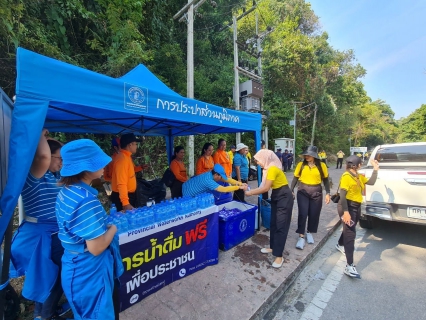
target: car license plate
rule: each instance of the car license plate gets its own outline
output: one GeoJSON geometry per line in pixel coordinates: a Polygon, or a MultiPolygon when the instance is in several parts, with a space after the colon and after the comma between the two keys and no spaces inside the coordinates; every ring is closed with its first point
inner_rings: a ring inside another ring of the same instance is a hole
{"type": "Polygon", "coordinates": [[[407,210],[407,216],[410,218],[422,219],[426,219],[426,208],[412,207],[408,207],[407,210]]]}

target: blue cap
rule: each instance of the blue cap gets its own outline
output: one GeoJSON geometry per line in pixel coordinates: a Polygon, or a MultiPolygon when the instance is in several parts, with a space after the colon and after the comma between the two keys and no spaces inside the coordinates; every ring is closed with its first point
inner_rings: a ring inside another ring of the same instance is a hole
{"type": "Polygon", "coordinates": [[[94,141],[87,139],[80,139],[71,142],[62,147],[60,153],[63,160],[63,165],[60,174],[64,177],[76,175],[84,171],[95,172],[105,167],[112,159],[102,151],[102,150],[94,141]]]}
{"type": "Polygon", "coordinates": [[[229,179],[228,178],[222,165],[218,164],[215,164],[213,170],[214,171],[218,174],[225,180],[229,179]]]}

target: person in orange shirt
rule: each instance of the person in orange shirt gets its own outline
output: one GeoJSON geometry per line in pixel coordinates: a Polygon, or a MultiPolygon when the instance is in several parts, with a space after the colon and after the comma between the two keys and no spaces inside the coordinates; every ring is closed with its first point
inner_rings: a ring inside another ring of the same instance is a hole
{"type": "MultiPolygon", "coordinates": [[[[112,145],[112,152],[111,156],[112,160],[104,169],[104,172],[103,177],[105,181],[107,181],[111,182],[112,180],[113,170],[116,159],[116,156],[119,154],[120,150],[120,138],[118,137],[116,137],[111,140],[112,145]]],[[[148,168],[150,166],[143,164],[145,165],[137,165],[139,166],[134,165],[134,169],[135,173],[139,172],[148,168]]]]}
{"type": "Polygon", "coordinates": [[[213,155],[213,159],[215,164],[219,164],[223,167],[228,178],[232,177],[231,176],[232,170],[232,164],[230,160],[229,155],[225,150],[226,150],[226,141],[223,139],[219,139],[218,142],[218,148],[214,154],[213,155]]]}
{"type": "Polygon", "coordinates": [[[141,140],[136,138],[133,133],[121,135],[120,144],[121,150],[115,157],[115,162],[113,166],[112,179],[112,191],[110,199],[115,204],[118,211],[125,210],[132,210],[136,205],[136,191],[137,183],[135,173],[135,167],[131,155],[137,152],[138,144],[141,140]]]}
{"type": "Polygon", "coordinates": [[[213,170],[214,164],[214,162],[212,156],[213,151],[214,147],[211,143],[205,143],[202,150],[201,155],[198,159],[196,165],[196,175],[199,175],[206,172],[213,170]]]}
{"type": "Polygon", "coordinates": [[[185,154],[183,146],[178,146],[174,148],[174,154],[171,161],[170,166],[170,170],[174,173],[175,179],[171,187],[170,186],[172,198],[182,197],[182,184],[188,180],[187,171],[185,165],[183,161],[185,154]]]}

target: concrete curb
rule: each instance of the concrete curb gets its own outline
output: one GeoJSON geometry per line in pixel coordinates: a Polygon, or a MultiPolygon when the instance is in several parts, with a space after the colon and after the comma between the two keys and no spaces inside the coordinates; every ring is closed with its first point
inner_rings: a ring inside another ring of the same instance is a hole
{"type": "Polygon", "coordinates": [[[297,278],[304,268],[314,257],[319,250],[323,247],[326,242],[330,237],[337,229],[341,223],[340,218],[336,223],[318,243],[315,247],[306,257],[284,281],[269,297],[258,309],[252,316],[249,320],[261,320],[275,304],[287,291],[293,283],[297,278]]]}

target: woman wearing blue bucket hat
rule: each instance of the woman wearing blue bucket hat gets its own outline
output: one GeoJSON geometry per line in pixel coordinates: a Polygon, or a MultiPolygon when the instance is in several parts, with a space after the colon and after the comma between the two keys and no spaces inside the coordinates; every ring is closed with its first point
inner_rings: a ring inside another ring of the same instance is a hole
{"type": "Polygon", "coordinates": [[[114,278],[119,276],[123,272],[123,268],[118,248],[118,240],[115,236],[117,229],[115,225],[106,226],[106,213],[97,197],[98,192],[89,185],[93,180],[102,177],[103,169],[111,160],[100,148],[96,143],[87,139],[81,139],[66,144],[61,151],[63,166],[61,170],[61,182],[64,186],[59,193],[56,202],[56,212],[59,228],[59,237],[65,250],[62,260],[62,282],[64,290],[73,311],[75,319],[115,319],[113,302],[114,278]]]}

